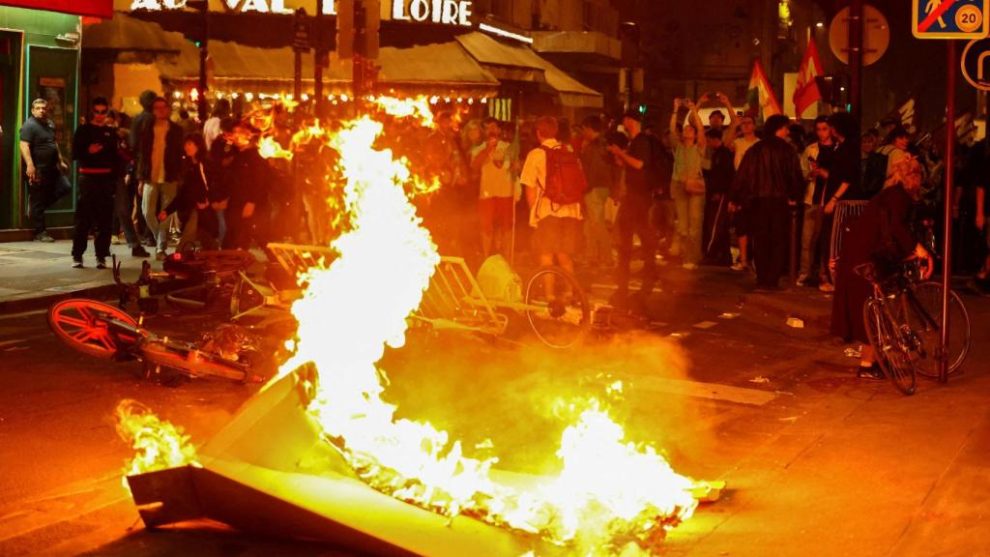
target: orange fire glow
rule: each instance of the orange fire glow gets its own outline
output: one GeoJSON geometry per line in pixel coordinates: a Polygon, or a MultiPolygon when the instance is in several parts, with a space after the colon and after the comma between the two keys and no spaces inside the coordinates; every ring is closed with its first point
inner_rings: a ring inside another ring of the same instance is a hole
{"type": "Polygon", "coordinates": [[[116,429],[119,436],[131,445],[135,452],[134,456],[125,466],[124,475],[127,476],[198,463],[196,452],[188,437],[181,428],[157,417],[148,408],[134,400],[125,399],[118,403],[116,410],[116,429]]]}

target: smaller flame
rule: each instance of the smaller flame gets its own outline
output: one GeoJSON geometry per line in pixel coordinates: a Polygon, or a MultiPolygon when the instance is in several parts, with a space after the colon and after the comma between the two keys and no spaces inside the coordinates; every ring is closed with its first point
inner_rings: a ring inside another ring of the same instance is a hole
{"type": "Polygon", "coordinates": [[[398,118],[415,118],[422,126],[431,127],[434,125],[434,116],[428,98],[424,96],[420,96],[414,99],[406,99],[406,100],[390,97],[383,96],[374,99],[373,104],[388,115],[398,118]]]}
{"type": "Polygon", "coordinates": [[[261,156],[266,159],[281,158],[291,160],[292,158],[292,152],[284,148],[271,136],[264,136],[259,141],[258,149],[261,156]]]}
{"type": "Polygon", "coordinates": [[[183,429],[157,417],[149,408],[138,402],[130,399],[120,401],[116,409],[116,431],[123,440],[131,445],[135,452],[134,457],[125,465],[124,477],[186,465],[199,465],[195,449],[183,429]]]}

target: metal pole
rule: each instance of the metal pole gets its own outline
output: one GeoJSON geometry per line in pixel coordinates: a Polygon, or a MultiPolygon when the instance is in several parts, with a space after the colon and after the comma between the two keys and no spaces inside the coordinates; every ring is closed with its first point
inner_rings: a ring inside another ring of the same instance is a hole
{"type": "Polygon", "coordinates": [[[860,132],[862,121],[862,81],[864,33],[863,0],[851,0],[850,5],[849,36],[849,54],[850,88],[849,99],[856,132],[846,139],[859,153],[860,132]]]}
{"type": "Polygon", "coordinates": [[[208,2],[204,2],[202,10],[203,26],[203,35],[200,47],[200,58],[198,90],[199,96],[197,102],[197,109],[199,118],[202,123],[206,121],[208,109],[208,103],[206,95],[208,91],[207,64],[208,62],[208,46],[210,33],[209,24],[209,13],[208,2]]]}
{"type": "Polygon", "coordinates": [[[947,40],[947,69],[946,148],[944,169],[945,175],[943,236],[942,302],[941,321],[942,322],[939,357],[939,381],[943,383],[948,381],[949,361],[948,347],[950,331],[949,312],[952,265],[952,212],[954,184],[954,154],[956,141],[955,116],[955,103],[957,63],[956,44],[954,40],[947,40]]]}
{"type": "Polygon", "coordinates": [[[317,0],[316,10],[313,33],[315,37],[314,64],[314,111],[316,116],[322,119],[325,102],[323,91],[323,66],[324,58],[327,54],[324,48],[323,33],[323,12],[324,0],[317,0]]]}

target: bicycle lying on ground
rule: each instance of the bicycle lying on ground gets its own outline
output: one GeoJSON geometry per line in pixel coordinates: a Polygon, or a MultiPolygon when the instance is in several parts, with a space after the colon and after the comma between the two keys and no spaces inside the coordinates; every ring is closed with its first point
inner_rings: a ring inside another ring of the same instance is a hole
{"type": "Polygon", "coordinates": [[[54,304],[49,310],[48,321],[52,330],[59,339],[75,350],[94,357],[117,361],[138,360],[143,363],[144,378],[162,377],[169,369],[192,378],[213,376],[240,382],[257,381],[261,379],[251,373],[247,362],[248,356],[238,332],[233,330],[220,330],[200,344],[173,340],[144,329],[134,318],[116,307],[88,299],[69,299],[54,304]]]}
{"type": "Polygon", "coordinates": [[[920,263],[913,260],[888,279],[879,279],[875,265],[869,262],[854,269],[873,285],[873,293],[864,306],[864,321],[868,337],[878,363],[882,370],[902,393],[909,395],[916,391],[916,374],[931,378],[939,378],[939,363],[943,357],[948,359],[950,376],[959,372],[969,352],[971,336],[969,315],[957,292],[949,291],[949,340],[947,352],[943,354],[941,345],[942,323],[942,299],[943,289],[940,283],[923,281],[920,263]]]}

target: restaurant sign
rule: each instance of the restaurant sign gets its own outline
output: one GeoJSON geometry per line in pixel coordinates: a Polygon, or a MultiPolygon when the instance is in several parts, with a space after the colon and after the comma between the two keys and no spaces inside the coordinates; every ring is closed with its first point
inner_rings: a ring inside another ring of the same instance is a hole
{"type": "MultiPolygon", "coordinates": [[[[473,0],[381,0],[381,15],[383,20],[388,20],[463,26],[470,27],[473,7],[473,0]]],[[[291,15],[300,6],[292,4],[303,4],[298,0],[220,0],[226,12],[291,15]]],[[[154,11],[183,9],[186,5],[186,0],[131,0],[131,11],[147,10],[154,11]]],[[[324,14],[335,15],[337,2],[328,0],[324,4],[324,14]]]]}

